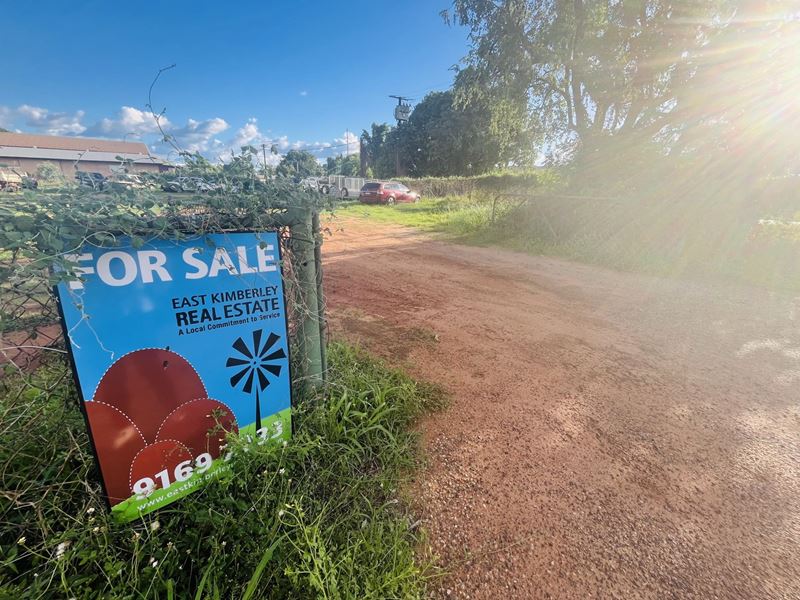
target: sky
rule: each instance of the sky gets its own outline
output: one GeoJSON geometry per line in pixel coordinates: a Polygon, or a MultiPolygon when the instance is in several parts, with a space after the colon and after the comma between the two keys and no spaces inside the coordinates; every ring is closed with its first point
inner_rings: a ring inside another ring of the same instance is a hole
{"type": "Polygon", "coordinates": [[[382,0],[214,2],[204,0],[145,3],[37,1],[2,0],[4,47],[16,50],[4,60],[0,92],[0,128],[35,133],[146,141],[153,152],[174,160],[178,156],[162,143],[147,107],[148,88],[161,67],[176,66],[162,73],[152,95],[155,112],[165,110],[162,126],[185,150],[198,151],[215,160],[244,144],[276,144],[281,154],[292,148],[307,148],[320,158],[344,151],[357,151],[356,137],[373,122],[393,122],[393,94],[422,99],[427,92],[449,88],[454,76],[452,69],[467,52],[467,30],[445,24],[439,13],[449,7],[449,0],[382,0]]]}

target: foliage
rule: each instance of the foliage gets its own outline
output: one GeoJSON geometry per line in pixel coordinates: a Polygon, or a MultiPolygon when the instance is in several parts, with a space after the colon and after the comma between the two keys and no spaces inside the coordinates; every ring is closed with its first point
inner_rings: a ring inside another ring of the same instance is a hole
{"type": "Polygon", "coordinates": [[[730,13],[730,3],[725,0],[641,0],[609,3],[604,0],[548,1],[518,0],[496,3],[479,0],[455,0],[453,17],[471,30],[472,48],[467,58],[468,68],[459,73],[457,85],[460,98],[466,102],[478,100],[499,90],[527,100],[533,112],[540,116],[551,140],[575,139],[590,146],[594,137],[615,134],[635,134],[644,138],[652,137],[667,125],[676,101],[693,77],[695,61],[716,33],[715,22],[722,22],[730,13]]]}
{"type": "Polygon", "coordinates": [[[62,171],[56,164],[49,162],[43,162],[37,167],[36,176],[40,181],[47,182],[62,182],[64,178],[62,171]]]}
{"type": "Polygon", "coordinates": [[[369,177],[390,177],[396,174],[393,147],[388,137],[393,129],[389,124],[372,123],[370,131],[364,130],[360,136],[362,152],[364,151],[369,177]]]}
{"type": "Polygon", "coordinates": [[[57,278],[68,277],[73,264],[69,262],[68,252],[87,243],[112,247],[119,236],[129,236],[134,246],[142,245],[150,238],[184,239],[210,232],[246,230],[261,230],[274,228],[275,216],[291,208],[309,208],[320,205],[319,195],[282,181],[276,181],[257,190],[232,194],[222,191],[198,196],[185,194],[171,195],[151,190],[132,190],[110,193],[100,193],[82,188],[44,192],[27,191],[22,195],[3,198],[0,204],[0,216],[4,225],[0,228],[0,249],[3,253],[0,262],[0,283],[3,287],[2,327],[7,330],[26,313],[24,298],[40,293],[47,293],[57,278]]]}
{"type": "Polygon", "coordinates": [[[63,597],[90,598],[356,598],[423,597],[426,578],[433,574],[429,563],[414,561],[420,535],[399,494],[417,462],[417,437],[408,427],[421,412],[439,406],[442,394],[376,362],[347,346],[333,344],[330,348],[331,377],[327,400],[303,403],[296,410],[297,427],[294,439],[284,446],[260,446],[242,439],[230,441],[232,470],[197,493],[130,525],[113,524],[104,506],[83,421],[71,381],[60,377],[64,366],[54,365],[37,371],[31,388],[16,374],[7,374],[0,399],[0,420],[4,442],[0,447],[0,467],[5,477],[0,506],[0,597],[19,598],[63,597]]]}
{"type": "Polygon", "coordinates": [[[445,177],[395,178],[419,193],[424,197],[436,197],[470,195],[477,193],[495,194],[499,193],[532,192],[538,188],[549,188],[555,186],[558,180],[558,175],[553,169],[542,169],[496,171],[473,177],[445,177]]]}
{"type": "Polygon", "coordinates": [[[482,173],[501,165],[532,164],[533,140],[524,123],[514,129],[495,127],[493,121],[497,104],[491,103],[454,106],[453,91],[429,93],[414,109],[407,124],[398,130],[399,140],[404,165],[411,176],[469,175],[482,173]]]}
{"type": "Polygon", "coordinates": [[[721,188],[711,183],[701,190],[693,180],[677,184],[645,199],[618,193],[620,189],[606,190],[594,183],[590,194],[575,195],[574,190],[563,185],[543,186],[532,192],[503,194],[473,192],[468,196],[425,199],[420,203],[392,207],[358,205],[347,209],[347,214],[443,233],[465,243],[500,246],[533,254],[546,254],[623,270],[678,277],[727,279],[774,289],[800,291],[800,263],[796,260],[800,249],[800,213],[797,208],[800,197],[800,177],[754,181],[745,187],[736,179],[721,188]]]}
{"type": "Polygon", "coordinates": [[[360,168],[360,161],[358,153],[345,156],[340,155],[333,157],[328,157],[326,161],[325,170],[325,175],[341,175],[350,177],[354,177],[358,176],[360,168]]]}
{"type": "Polygon", "coordinates": [[[800,15],[795,4],[778,0],[738,3],[735,17],[715,24],[709,45],[692,61],[693,77],[676,95],[675,109],[670,112],[666,141],[670,143],[672,154],[695,157],[702,171],[701,177],[739,175],[744,178],[800,174],[800,147],[796,133],[800,128],[800,112],[796,108],[797,97],[800,92],[800,72],[797,61],[800,50],[800,15]]]}
{"type": "Polygon", "coordinates": [[[272,176],[272,169],[265,161],[262,154],[254,147],[249,145],[241,147],[241,152],[237,155],[233,153],[228,161],[222,164],[220,168],[222,177],[236,182],[247,190],[251,190],[256,188],[259,182],[265,181],[272,176]]]}
{"type": "Polygon", "coordinates": [[[584,168],[627,176],[645,168],[669,170],[688,158],[694,170],[687,175],[699,180],[738,174],[743,179],[796,172],[800,165],[800,152],[794,133],[800,125],[800,113],[791,108],[800,88],[800,78],[795,59],[800,49],[797,11],[781,0],[741,3],[730,0],[624,0],[616,3],[603,0],[512,0],[500,3],[477,0],[455,0],[453,13],[445,12],[445,17],[470,28],[471,49],[456,80],[456,97],[461,104],[481,104],[498,95],[527,103],[530,115],[539,120],[550,160],[568,163],[574,158],[575,174],[591,182],[584,168]]]}
{"type": "Polygon", "coordinates": [[[276,170],[277,174],[284,177],[290,177],[296,179],[300,179],[311,176],[316,176],[321,174],[321,167],[315,156],[306,150],[298,150],[294,149],[288,151],[283,157],[276,170]]]}
{"type": "Polygon", "coordinates": [[[506,118],[511,106],[498,100],[462,106],[455,104],[453,91],[430,93],[415,107],[408,121],[395,127],[384,124],[373,124],[371,132],[363,131],[362,138],[368,162],[377,177],[388,178],[395,176],[398,169],[412,176],[459,176],[480,174],[492,169],[512,165],[531,165],[534,157],[534,132],[529,126],[530,120],[524,110],[517,111],[515,119],[506,118]]]}

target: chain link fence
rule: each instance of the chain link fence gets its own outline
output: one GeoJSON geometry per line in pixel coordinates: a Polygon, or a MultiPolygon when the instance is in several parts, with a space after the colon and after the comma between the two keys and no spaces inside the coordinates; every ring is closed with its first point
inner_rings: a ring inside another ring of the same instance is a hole
{"type": "Polygon", "coordinates": [[[294,386],[319,385],[324,375],[324,308],[322,300],[318,207],[312,194],[292,189],[283,197],[278,189],[272,196],[249,196],[217,198],[179,198],[148,194],[142,196],[87,195],[79,191],[0,200],[0,214],[6,222],[0,235],[0,363],[3,367],[0,393],[6,388],[9,377],[21,378],[29,385],[35,385],[31,376],[43,363],[63,371],[62,382],[70,369],[54,286],[72,272],[64,257],[86,244],[114,247],[117,237],[125,235],[141,244],[152,238],[184,238],[216,233],[277,230],[279,234],[288,326],[293,359],[294,386]]]}

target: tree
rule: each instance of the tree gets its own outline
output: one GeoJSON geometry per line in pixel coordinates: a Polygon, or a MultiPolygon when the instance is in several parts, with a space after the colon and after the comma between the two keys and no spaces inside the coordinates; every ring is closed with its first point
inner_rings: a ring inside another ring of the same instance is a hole
{"type": "Polygon", "coordinates": [[[713,37],[720,19],[724,20],[733,1],[716,0],[509,0],[502,2],[479,0],[455,0],[453,18],[470,29],[471,49],[465,60],[468,66],[457,77],[458,100],[467,103],[484,100],[498,93],[518,102],[525,101],[546,127],[550,145],[572,141],[591,148],[601,139],[611,136],[622,136],[652,139],[670,124],[679,91],[685,89],[695,73],[693,62],[713,37]]]}
{"type": "Polygon", "coordinates": [[[345,157],[341,155],[327,158],[325,168],[326,175],[343,175],[348,177],[357,176],[360,166],[359,155],[354,154],[345,157]]]}
{"type": "Polygon", "coordinates": [[[671,154],[702,158],[708,169],[714,170],[727,179],[800,173],[800,144],[797,133],[800,128],[800,112],[797,108],[797,98],[800,93],[800,72],[797,67],[800,50],[800,20],[789,12],[788,3],[778,1],[750,0],[739,3],[735,16],[717,27],[704,51],[693,57],[691,84],[677,91],[668,131],[671,154]]]}
{"type": "Polygon", "coordinates": [[[456,105],[453,91],[429,93],[414,109],[407,124],[398,133],[402,160],[410,174],[417,176],[443,176],[480,174],[497,167],[532,163],[535,135],[525,111],[520,111],[512,118],[507,118],[499,112],[500,104],[473,103],[465,106],[456,105]],[[504,126],[498,126],[501,121],[504,126]]]}
{"type": "Polygon", "coordinates": [[[522,103],[515,105],[496,96],[491,102],[481,100],[466,104],[457,104],[453,90],[428,94],[414,109],[407,122],[395,127],[385,124],[373,124],[370,132],[364,131],[361,136],[368,167],[379,177],[393,177],[399,173],[417,176],[447,176],[480,174],[497,167],[531,164],[535,153],[534,143],[538,135],[533,120],[522,103]]]}
{"type": "Polygon", "coordinates": [[[255,147],[251,145],[247,145],[240,148],[240,154],[235,154],[232,150],[230,160],[222,164],[221,169],[221,174],[222,178],[227,180],[236,181],[243,191],[251,191],[256,189],[259,178],[268,176],[270,173],[269,167],[265,166],[263,162],[263,154],[255,147]]]}
{"type": "Polygon", "coordinates": [[[279,176],[297,178],[301,179],[306,177],[319,175],[321,172],[321,167],[315,156],[306,150],[293,150],[286,153],[277,167],[276,171],[279,176]]]}
{"type": "Polygon", "coordinates": [[[39,180],[46,182],[51,182],[60,181],[64,179],[61,169],[55,164],[51,162],[42,162],[37,168],[36,175],[39,180]]]}
{"type": "Polygon", "coordinates": [[[387,161],[386,157],[387,153],[387,140],[393,128],[386,123],[379,124],[373,123],[370,131],[363,130],[361,135],[362,151],[365,152],[367,169],[369,169],[378,177],[390,177],[394,175],[394,171],[393,167],[387,171],[387,161]]]}

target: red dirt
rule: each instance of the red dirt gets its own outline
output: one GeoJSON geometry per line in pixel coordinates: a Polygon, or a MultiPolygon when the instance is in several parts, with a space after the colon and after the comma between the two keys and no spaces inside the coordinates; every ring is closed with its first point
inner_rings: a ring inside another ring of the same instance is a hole
{"type": "Polygon", "coordinates": [[[436,596],[470,598],[800,598],[800,300],[753,289],[626,274],[557,259],[446,243],[408,229],[355,220],[333,223],[334,234],[324,245],[326,286],[332,330],[428,380],[442,383],[452,395],[452,406],[422,423],[429,463],[415,486],[430,544],[450,573],[435,590],[436,596]]]}

